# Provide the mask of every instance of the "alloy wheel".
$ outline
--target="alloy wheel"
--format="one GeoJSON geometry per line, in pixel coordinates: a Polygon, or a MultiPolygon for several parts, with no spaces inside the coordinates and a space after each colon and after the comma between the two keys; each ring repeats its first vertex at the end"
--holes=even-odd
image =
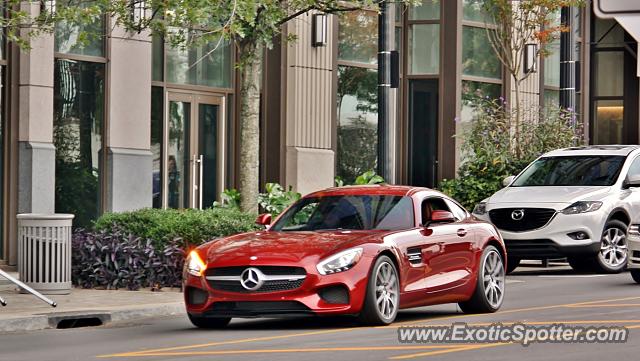
{"type": "Polygon", "coordinates": [[[384,262],[379,265],[375,278],[376,302],[377,308],[381,316],[387,319],[391,319],[397,310],[399,301],[398,283],[398,279],[395,268],[389,262],[384,262]]]}
{"type": "Polygon", "coordinates": [[[626,263],[627,259],[628,250],[627,248],[626,235],[620,228],[613,227],[606,230],[603,234],[601,242],[601,248],[598,256],[604,264],[611,268],[617,268],[626,263]]]}
{"type": "Polygon", "coordinates": [[[482,270],[482,276],[485,296],[488,303],[494,308],[498,308],[502,303],[504,295],[505,281],[505,272],[503,262],[501,257],[496,250],[492,250],[487,253],[482,270]]]}

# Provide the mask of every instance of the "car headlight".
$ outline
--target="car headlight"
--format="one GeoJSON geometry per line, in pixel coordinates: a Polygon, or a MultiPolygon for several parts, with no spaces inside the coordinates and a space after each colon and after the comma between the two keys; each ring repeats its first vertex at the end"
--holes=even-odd
{"type": "Polygon", "coordinates": [[[636,224],[632,224],[628,229],[628,234],[631,235],[636,236],[640,236],[640,225],[636,224]]]}
{"type": "Polygon", "coordinates": [[[317,265],[317,269],[320,274],[325,275],[341,272],[345,271],[353,267],[359,260],[362,254],[363,248],[353,248],[338,253],[322,261],[317,265]]]}
{"type": "Polygon", "coordinates": [[[185,263],[186,263],[187,272],[192,275],[198,277],[202,276],[206,269],[206,265],[200,257],[196,250],[192,250],[189,254],[185,263]]]}
{"type": "Polygon", "coordinates": [[[482,201],[475,206],[472,213],[478,215],[482,215],[486,214],[486,202],[482,201]]]}
{"type": "Polygon", "coordinates": [[[560,212],[564,214],[568,215],[584,213],[596,211],[601,208],[603,202],[597,201],[579,201],[572,204],[560,212]]]}

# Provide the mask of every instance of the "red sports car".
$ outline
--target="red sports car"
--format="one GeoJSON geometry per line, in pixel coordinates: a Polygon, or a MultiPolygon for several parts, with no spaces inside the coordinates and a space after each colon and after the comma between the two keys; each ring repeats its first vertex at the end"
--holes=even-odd
{"type": "Polygon", "coordinates": [[[233,317],[279,316],[307,314],[315,315],[357,314],[361,323],[381,325],[393,323],[399,309],[446,303],[458,303],[464,312],[496,312],[503,302],[505,285],[505,249],[501,236],[491,224],[478,220],[452,199],[431,189],[400,186],[375,185],[334,188],[309,194],[294,204],[272,223],[270,214],[258,216],[258,223],[267,226],[264,231],[241,234],[209,242],[192,251],[185,262],[184,291],[187,312],[194,326],[205,328],[225,327],[233,317]]]}

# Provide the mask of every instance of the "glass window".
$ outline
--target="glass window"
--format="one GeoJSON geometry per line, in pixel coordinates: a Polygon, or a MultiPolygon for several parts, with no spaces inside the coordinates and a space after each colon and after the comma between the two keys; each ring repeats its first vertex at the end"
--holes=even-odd
{"type": "Polygon", "coordinates": [[[104,95],[105,65],[100,63],[92,63],[61,59],[56,59],[55,63],[54,76],[54,144],[56,149],[55,176],[55,210],[59,213],[75,213],[74,226],[79,227],[86,227],[99,216],[100,198],[100,182],[102,147],[102,133],[104,121],[104,95]]]}
{"type": "Polygon", "coordinates": [[[163,101],[164,99],[163,88],[159,87],[152,87],[151,106],[151,138],[152,166],[152,206],[155,208],[162,208],[162,154],[163,132],[163,101]]]}
{"type": "Polygon", "coordinates": [[[559,90],[551,89],[545,89],[544,92],[544,104],[547,105],[555,106],[559,106],[560,92],[559,90]]]}
{"type": "Polygon", "coordinates": [[[462,43],[462,59],[463,75],[500,79],[501,77],[501,64],[496,56],[487,36],[487,29],[468,26],[463,26],[462,43]]]}
{"type": "Polygon", "coordinates": [[[160,36],[154,35],[152,39],[152,81],[163,81],[164,75],[164,46],[162,38],[160,36]]]}
{"type": "Polygon", "coordinates": [[[635,176],[640,176],[640,157],[636,157],[632,164],[631,164],[627,174],[628,177],[633,177],[631,176],[637,177],[635,176]]]}
{"type": "Polygon", "coordinates": [[[461,120],[466,121],[472,119],[477,99],[482,98],[498,99],[501,94],[501,84],[470,81],[462,81],[462,101],[461,120]]]}
{"type": "MultiPolygon", "coordinates": [[[[0,189],[3,189],[3,167],[4,145],[3,141],[4,123],[4,79],[5,67],[0,65],[0,189]]],[[[3,200],[4,192],[0,190],[0,258],[3,253],[3,237],[2,239],[3,229],[3,200]]]]}
{"type": "Polygon", "coordinates": [[[552,43],[548,45],[549,55],[544,58],[544,85],[548,86],[559,87],[560,85],[560,42],[559,40],[552,43]]]}
{"type": "Polygon", "coordinates": [[[595,76],[594,96],[622,96],[624,91],[624,52],[620,51],[600,51],[594,53],[593,60],[595,68],[594,72],[595,76]]]}
{"type": "Polygon", "coordinates": [[[58,22],[55,27],[55,31],[54,36],[55,52],[69,54],[101,57],[105,57],[104,48],[104,36],[105,24],[104,17],[100,16],[96,21],[91,23],[80,26],[63,22],[58,22]]]}
{"type": "Polygon", "coordinates": [[[544,186],[610,186],[616,181],[625,160],[625,156],[559,156],[557,157],[546,157],[537,160],[529,167],[512,183],[511,187],[544,186]]]}
{"type": "Polygon", "coordinates": [[[447,199],[445,199],[445,200],[447,204],[458,221],[462,221],[468,217],[468,214],[466,210],[456,203],[447,199]]]}
{"type": "Polygon", "coordinates": [[[337,143],[337,176],[341,177],[346,183],[352,183],[357,176],[369,170],[376,169],[377,163],[377,142],[378,138],[377,125],[377,71],[371,69],[343,66],[338,66],[338,82],[337,105],[338,116],[337,143]]]}
{"type": "Polygon", "coordinates": [[[377,42],[378,30],[377,13],[369,11],[351,11],[341,13],[339,19],[338,44],[338,60],[372,64],[377,64],[377,42]]]}
{"type": "Polygon", "coordinates": [[[410,27],[408,36],[409,48],[409,74],[439,74],[439,24],[415,24],[410,27]]]}
{"type": "Polygon", "coordinates": [[[213,42],[206,45],[184,49],[166,44],[165,49],[166,53],[167,81],[168,83],[199,85],[212,87],[227,88],[231,88],[231,47],[228,42],[213,42]]]}
{"type": "Polygon", "coordinates": [[[486,12],[484,9],[484,5],[485,0],[463,0],[463,18],[464,20],[480,22],[485,23],[493,23],[493,18],[486,16],[486,12]]]}
{"type": "Polygon", "coordinates": [[[594,144],[623,144],[623,122],[624,112],[623,99],[618,100],[599,100],[594,102],[594,117],[593,134],[592,136],[594,144]]]}
{"type": "Polygon", "coordinates": [[[409,20],[438,20],[440,17],[440,0],[422,0],[421,4],[414,7],[409,7],[409,20]]]}
{"type": "Polygon", "coordinates": [[[169,139],[167,148],[168,160],[167,166],[168,184],[168,208],[189,208],[189,200],[190,171],[189,167],[191,154],[190,149],[191,119],[191,103],[178,101],[169,101],[169,124],[168,135],[169,139]]]}
{"type": "Polygon", "coordinates": [[[409,197],[382,195],[341,195],[335,196],[304,198],[298,202],[290,209],[271,227],[271,231],[306,231],[329,230],[398,230],[414,228],[413,200],[409,197]]]}
{"type": "Polygon", "coordinates": [[[598,48],[617,47],[624,46],[624,29],[620,26],[618,22],[613,19],[602,19],[594,17],[595,24],[594,27],[595,31],[593,35],[594,42],[596,42],[597,49],[598,48]]]}

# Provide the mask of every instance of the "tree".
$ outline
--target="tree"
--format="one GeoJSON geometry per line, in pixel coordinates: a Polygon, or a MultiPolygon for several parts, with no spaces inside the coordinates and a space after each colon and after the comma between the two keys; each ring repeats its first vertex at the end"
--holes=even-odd
{"type": "MultiPolygon", "coordinates": [[[[521,1],[503,0],[471,0],[472,5],[485,13],[485,25],[489,42],[495,54],[507,71],[513,81],[515,99],[512,103],[515,111],[514,130],[517,138],[520,131],[522,118],[520,86],[532,73],[523,71],[526,44],[536,41],[538,46],[536,57],[544,58],[550,54],[549,45],[560,37],[560,33],[570,31],[567,27],[554,21],[554,17],[558,16],[562,8],[583,5],[585,0],[525,0],[521,1]]],[[[520,151],[520,144],[515,144],[517,155],[520,151]]]]}
{"type": "MultiPolygon", "coordinates": [[[[170,45],[176,47],[191,47],[213,42],[220,46],[225,41],[232,41],[237,47],[239,55],[237,66],[240,72],[240,97],[239,123],[240,155],[239,189],[242,195],[241,208],[245,211],[256,211],[258,191],[259,113],[263,49],[272,47],[274,38],[281,33],[282,26],[290,20],[310,11],[333,13],[364,9],[377,9],[381,0],[359,0],[346,2],[338,0],[127,0],[58,0],[54,9],[48,9],[35,16],[19,9],[20,0],[9,0],[5,3],[8,16],[0,20],[0,25],[7,29],[7,39],[28,47],[28,38],[44,32],[51,32],[57,23],[88,24],[105,14],[114,19],[113,25],[138,33],[146,31],[163,36],[170,45]],[[26,36],[20,37],[21,29],[31,29],[26,36]],[[135,16],[136,10],[143,10],[146,16],[135,16]]],[[[419,0],[401,0],[408,4],[415,4],[419,0]]],[[[216,46],[202,58],[212,54],[216,46]]]]}

